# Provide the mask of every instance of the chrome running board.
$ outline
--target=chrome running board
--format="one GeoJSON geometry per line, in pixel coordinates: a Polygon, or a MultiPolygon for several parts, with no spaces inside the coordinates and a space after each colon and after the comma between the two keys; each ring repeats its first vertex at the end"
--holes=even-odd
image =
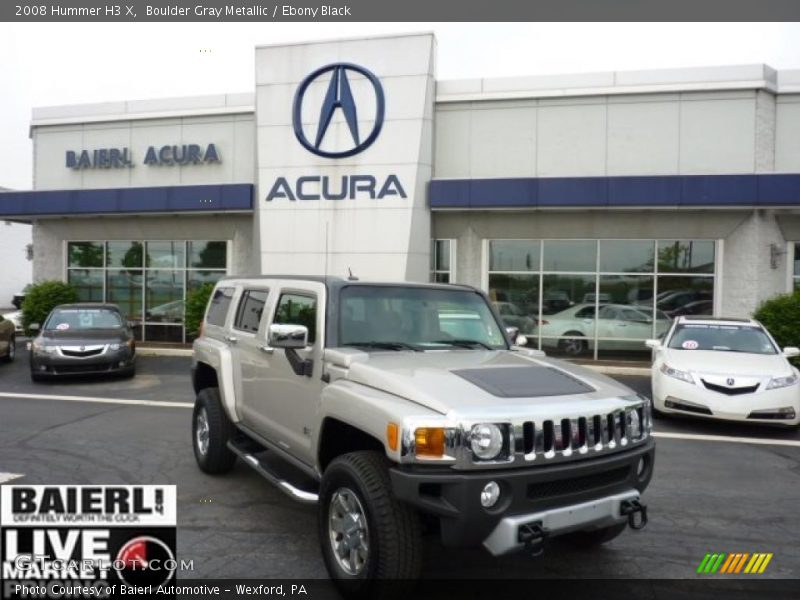
{"type": "Polygon", "coordinates": [[[236,445],[232,440],[227,443],[229,449],[233,452],[265,479],[274,485],[292,499],[301,503],[312,505],[318,503],[318,494],[297,488],[287,481],[281,478],[271,471],[257,458],[251,453],[236,445]]]}

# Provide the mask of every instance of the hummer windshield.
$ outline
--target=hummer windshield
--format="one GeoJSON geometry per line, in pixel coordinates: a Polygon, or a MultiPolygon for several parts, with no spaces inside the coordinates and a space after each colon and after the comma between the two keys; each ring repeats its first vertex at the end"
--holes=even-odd
{"type": "Polygon", "coordinates": [[[444,289],[416,287],[352,285],[342,289],[340,298],[339,345],[385,350],[412,350],[419,351],[450,348],[483,349],[504,349],[508,347],[504,334],[481,294],[465,289],[444,289]]]}

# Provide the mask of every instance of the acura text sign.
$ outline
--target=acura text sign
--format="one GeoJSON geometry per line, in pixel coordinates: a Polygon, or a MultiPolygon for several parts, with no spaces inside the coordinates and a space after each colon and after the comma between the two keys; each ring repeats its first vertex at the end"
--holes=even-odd
{"type": "MultiPolygon", "coordinates": [[[[203,146],[196,144],[149,146],[144,153],[143,164],[150,166],[198,165],[220,163],[221,159],[216,145],[212,143],[203,146]]],[[[121,148],[106,148],[76,151],[72,150],[66,151],[65,167],[77,170],[88,169],[130,168],[135,165],[131,150],[126,147],[121,148]]]]}
{"type": "MultiPolygon", "coordinates": [[[[382,85],[376,75],[364,67],[356,64],[343,62],[330,64],[316,69],[302,80],[295,93],[292,109],[292,124],[295,138],[308,152],[326,159],[343,159],[352,157],[367,150],[379,137],[384,123],[386,102],[382,85]],[[337,121],[346,127],[343,134],[334,135],[333,126],[337,121]],[[325,90],[322,96],[309,93],[314,85],[325,90]]],[[[389,197],[407,198],[406,192],[397,175],[391,174],[380,177],[362,173],[337,175],[313,174],[290,178],[281,176],[275,178],[266,196],[267,202],[282,199],[291,201],[308,200],[382,199],[389,197]]]]}

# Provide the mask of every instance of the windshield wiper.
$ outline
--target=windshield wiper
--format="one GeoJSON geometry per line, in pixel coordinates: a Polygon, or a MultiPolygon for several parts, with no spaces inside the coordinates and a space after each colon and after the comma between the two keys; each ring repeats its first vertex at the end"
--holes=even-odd
{"type": "Polygon", "coordinates": [[[432,343],[444,344],[456,346],[466,348],[474,348],[476,345],[489,350],[494,350],[495,348],[481,341],[476,340],[464,339],[450,339],[446,340],[436,340],[432,343]]]}
{"type": "Polygon", "coordinates": [[[388,341],[369,341],[367,342],[355,342],[343,344],[346,346],[370,348],[390,350],[409,350],[422,353],[423,349],[408,343],[388,341]]]}

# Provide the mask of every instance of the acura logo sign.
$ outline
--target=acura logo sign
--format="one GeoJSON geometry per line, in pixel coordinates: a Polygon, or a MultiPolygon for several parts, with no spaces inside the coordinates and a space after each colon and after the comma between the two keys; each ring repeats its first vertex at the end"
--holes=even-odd
{"type": "Polygon", "coordinates": [[[736,381],[732,378],[728,378],[726,381],[726,384],[730,387],[734,386],[735,382],[736,381]]]}
{"type": "Polygon", "coordinates": [[[327,158],[343,158],[352,156],[361,152],[367,148],[377,139],[383,123],[385,110],[385,101],[382,87],[379,80],[372,72],[361,66],[350,63],[334,63],[322,67],[314,71],[301,82],[295,94],[292,114],[294,133],[301,145],[314,154],[327,158]],[[374,94],[375,116],[371,131],[365,137],[359,128],[357,103],[351,87],[351,79],[352,75],[363,76],[370,83],[374,94]],[[327,73],[331,74],[324,100],[319,108],[309,107],[314,115],[319,110],[318,124],[313,136],[313,141],[308,138],[303,127],[303,108],[309,86],[327,73]],[[337,113],[341,113],[349,131],[350,143],[342,148],[333,150],[334,144],[332,140],[326,140],[330,133],[332,119],[337,113]]]}

